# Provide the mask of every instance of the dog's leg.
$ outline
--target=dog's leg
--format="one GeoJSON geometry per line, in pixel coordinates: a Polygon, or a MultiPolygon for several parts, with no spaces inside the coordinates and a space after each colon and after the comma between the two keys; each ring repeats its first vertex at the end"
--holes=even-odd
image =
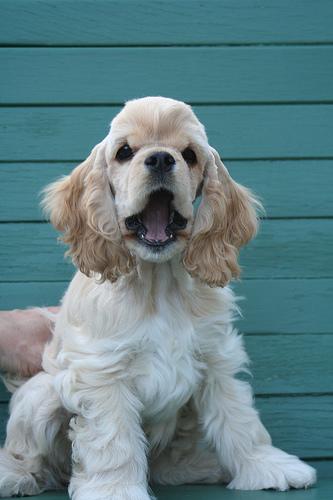
{"type": "Polygon", "coordinates": [[[62,409],[60,400],[52,385],[52,377],[46,373],[41,372],[29,380],[16,391],[10,403],[10,416],[7,427],[7,435],[4,447],[0,452],[0,497],[37,494],[44,490],[64,487],[69,478],[69,459],[70,455],[68,447],[69,443],[65,431],[68,425],[68,417],[66,412],[62,409]]]}
{"type": "Polygon", "coordinates": [[[140,413],[142,409],[141,404],[124,380],[113,380],[108,376],[103,378],[103,369],[100,374],[95,373],[94,385],[88,385],[87,380],[91,381],[84,371],[73,374],[70,369],[60,375],[59,381],[60,394],[67,409],[72,411],[76,415],[71,419],[69,436],[72,441],[72,450],[73,472],[69,487],[70,496],[74,500],[150,500],[147,490],[147,473],[146,440],[141,424],[140,413]]]}
{"type": "Polygon", "coordinates": [[[175,432],[171,441],[162,452],[152,450],[150,468],[150,477],[152,482],[158,484],[180,485],[183,484],[206,483],[208,484],[226,482],[230,481],[230,476],[225,474],[219,462],[215,450],[210,450],[200,441],[201,437],[196,410],[191,402],[182,409],[178,418],[175,432]]]}
{"type": "Polygon", "coordinates": [[[217,451],[220,461],[231,472],[232,480],[228,488],[248,490],[254,490],[270,488],[285,490],[290,487],[299,488],[308,487],[316,481],[316,474],[314,469],[298,459],[272,446],[270,437],[260,420],[257,412],[253,406],[253,400],[251,388],[248,383],[234,378],[237,372],[241,371],[247,358],[242,345],[241,337],[237,336],[235,332],[228,332],[224,335],[220,334],[212,343],[206,343],[205,361],[207,365],[206,379],[196,400],[200,418],[206,436],[210,444],[214,446],[217,451]]]}

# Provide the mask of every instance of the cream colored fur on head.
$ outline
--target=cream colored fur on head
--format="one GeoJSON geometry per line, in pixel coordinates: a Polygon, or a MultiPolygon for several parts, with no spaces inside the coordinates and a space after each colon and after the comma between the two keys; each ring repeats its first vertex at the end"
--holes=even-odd
{"type": "Polygon", "coordinates": [[[20,386],[12,396],[6,442],[0,453],[0,496],[30,495],[69,484],[69,494],[75,500],[147,500],[152,498],[147,481],[169,484],[228,482],[228,487],[248,490],[302,488],[315,483],[315,471],[297,458],[275,448],[254,407],[251,386],[237,377],[239,372],[248,370],[242,339],[232,325],[237,309],[235,298],[227,283],[239,274],[238,249],[255,235],[257,228],[256,210],[259,205],[250,191],[233,181],[216,151],[209,146],[204,129],[188,105],[171,99],[153,97],[130,101],[113,121],[110,133],[72,174],[49,186],[45,192],[45,206],[55,227],[60,231],[78,270],[63,298],[61,310],[56,319],[53,339],[44,352],[43,371],[20,386]],[[192,204],[201,193],[201,202],[196,215],[192,204]]]}
{"type": "Polygon", "coordinates": [[[93,273],[99,273],[102,280],[107,279],[114,281],[120,276],[133,270],[135,255],[126,248],[121,229],[123,225],[122,215],[116,206],[123,207],[126,216],[126,205],[130,206],[133,212],[142,208],[142,202],[149,183],[148,174],[143,164],[143,157],[136,161],[142,150],[147,157],[152,148],[171,152],[177,160],[176,169],[170,176],[177,203],[192,220],[192,202],[201,182],[203,182],[202,199],[193,227],[189,223],[186,235],[187,244],[183,252],[183,264],[189,272],[211,286],[224,286],[234,277],[238,277],[240,272],[237,261],[239,248],[246,243],[257,233],[257,210],[261,206],[251,192],[233,180],[214,149],[209,146],[204,129],[187,105],[169,99],[153,98],[145,100],[147,109],[142,109],[143,102],[137,101],[130,102],[115,120],[110,135],[94,148],[89,157],[68,176],[47,187],[44,193],[44,208],[50,215],[51,221],[58,230],[64,232],[63,241],[69,245],[69,254],[80,270],[89,277],[93,273]],[[127,138],[134,135],[134,144],[140,143],[140,148],[131,162],[121,170],[114,160],[115,148],[119,147],[117,127],[127,138]],[[197,150],[198,163],[190,168],[181,156],[181,150],[188,143],[197,150]]]}

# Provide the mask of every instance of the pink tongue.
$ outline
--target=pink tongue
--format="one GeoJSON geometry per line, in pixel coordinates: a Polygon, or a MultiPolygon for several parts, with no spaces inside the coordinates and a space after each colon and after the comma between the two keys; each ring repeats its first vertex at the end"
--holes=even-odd
{"type": "Polygon", "coordinates": [[[142,214],[142,221],[147,231],[145,237],[148,240],[165,242],[168,238],[165,232],[165,230],[169,222],[169,205],[172,195],[169,193],[161,191],[157,191],[151,195],[149,201],[142,214]]]}

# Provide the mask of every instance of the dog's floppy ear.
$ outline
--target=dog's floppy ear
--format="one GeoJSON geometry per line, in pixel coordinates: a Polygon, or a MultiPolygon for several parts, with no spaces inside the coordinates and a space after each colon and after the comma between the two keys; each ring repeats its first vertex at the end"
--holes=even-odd
{"type": "Polygon", "coordinates": [[[211,148],[211,159],[207,162],[201,202],[195,220],[192,235],[184,256],[183,262],[189,273],[211,286],[225,286],[234,277],[238,277],[240,273],[240,268],[237,261],[239,248],[256,235],[258,224],[257,211],[262,206],[250,191],[233,180],[221,160],[217,151],[211,148]]]}
{"type": "Polygon", "coordinates": [[[123,242],[117,219],[116,210],[106,170],[105,149],[105,140],[94,148],[86,160],[74,169],[72,173],[51,184],[45,188],[42,205],[56,229],[64,233],[62,239],[69,247],[68,253],[77,267],[89,277],[93,273],[99,273],[101,281],[108,280],[112,282],[116,281],[118,277],[129,272],[133,269],[133,260],[123,242]]]}

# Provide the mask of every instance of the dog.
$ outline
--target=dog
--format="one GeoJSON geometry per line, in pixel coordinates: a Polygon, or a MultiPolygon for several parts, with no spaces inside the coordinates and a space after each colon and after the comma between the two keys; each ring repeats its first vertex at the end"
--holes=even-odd
{"type": "Polygon", "coordinates": [[[241,337],[232,325],[238,311],[235,298],[227,283],[239,276],[238,251],[256,234],[260,204],[249,190],[232,179],[217,152],[210,146],[204,128],[188,104],[168,98],[146,97],[128,102],[112,122],[109,134],[72,173],[47,187],[44,194],[44,206],[55,228],[60,231],[78,270],[63,298],[61,309],[56,319],[53,338],[46,347],[43,358],[43,371],[22,384],[12,396],[6,442],[0,453],[0,496],[31,495],[69,484],[69,495],[75,500],[149,500],[149,482],[168,484],[229,482],[228,488],[247,490],[301,488],[311,486],[316,480],[315,470],[295,457],[275,448],[255,409],[250,385],[236,376],[247,368],[248,360],[241,337]]]}

